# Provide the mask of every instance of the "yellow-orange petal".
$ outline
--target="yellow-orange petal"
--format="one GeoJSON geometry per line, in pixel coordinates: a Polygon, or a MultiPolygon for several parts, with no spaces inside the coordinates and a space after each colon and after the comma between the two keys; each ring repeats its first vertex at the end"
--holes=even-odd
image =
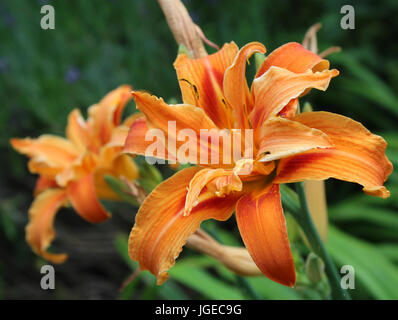
{"type": "Polygon", "coordinates": [[[68,197],[74,208],[78,214],[86,220],[92,223],[98,223],[107,220],[111,215],[107,212],[98,199],[95,187],[94,173],[90,173],[78,180],[70,182],[67,187],[68,197]]]}
{"type": "Polygon", "coordinates": [[[92,173],[98,165],[99,161],[99,156],[95,153],[89,152],[85,152],[71,165],[66,169],[56,175],[55,178],[56,181],[59,186],[64,187],[71,181],[75,181],[85,176],[89,173],[92,173]]]}
{"type": "Polygon", "coordinates": [[[247,121],[247,117],[251,107],[251,99],[249,90],[246,79],[246,64],[249,58],[256,52],[265,53],[266,51],[265,47],[260,43],[256,42],[251,42],[240,49],[239,53],[236,56],[231,66],[226,69],[223,84],[223,90],[226,99],[232,109],[233,127],[236,128],[249,128],[247,121]]]}
{"type": "Polygon", "coordinates": [[[39,176],[36,182],[35,188],[34,191],[34,195],[36,196],[47,189],[57,187],[57,183],[56,183],[55,179],[46,177],[47,176],[39,176]]]}
{"type": "Polygon", "coordinates": [[[299,97],[307,88],[315,88],[324,91],[326,90],[332,77],[337,76],[339,72],[336,69],[313,73],[311,72],[297,74],[282,68],[272,66],[266,73],[253,81],[252,90],[254,98],[255,104],[253,109],[249,116],[254,129],[255,129],[271,116],[276,115],[293,99],[299,97]]]}
{"type": "Polygon", "coordinates": [[[61,207],[67,203],[67,196],[64,190],[60,189],[47,189],[38,195],[34,200],[29,210],[29,223],[26,228],[26,240],[36,254],[54,263],[63,263],[67,258],[67,254],[56,254],[48,252],[47,250],[55,236],[53,224],[55,215],[59,209],[61,207]]]}
{"type": "Polygon", "coordinates": [[[95,186],[96,194],[99,199],[115,201],[121,201],[121,200],[120,196],[115,193],[109,186],[106,182],[104,178],[107,175],[114,176],[114,173],[112,169],[106,168],[99,168],[94,171],[94,182],[95,186]]]}
{"type": "Polygon", "coordinates": [[[270,119],[263,123],[260,129],[260,138],[258,154],[259,161],[270,161],[288,157],[300,153],[313,149],[322,148],[329,148],[333,146],[330,140],[326,134],[319,130],[308,127],[298,122],[278,117],[270,119]]]}
{"type": "Polygon", "coordinates": [[[214,122],[219,128],[228,128],[228,123],[226,107],[222,100],[223,98],[222,90],[223,86],[223,79],[225,71],[233,62],[235,57],[239,50],[236,43],[232,42],[224,45],[217,53],[198,59],[191,59],[184,54],[180,54],[177,58],[174,64],[179,82],[184,103],[195,105],[203,109],[206,113],[214,122]]]}
{"type": "Polygon", "coordinates": [[[103,148],[101,153],[99,162],[94,171],[95,188],[98,198],[118,201],[120,198],[107,184],[104,179],[105,175],[111,175],[120,179],[125,179],[131,182],[139,177],[139,172],[135,162],[127,154],[121,154],[121,147],[113,147],[108,144],[107,147],[103,148]]]}
{"type": "Polygon", "coordinates": [[[93,142],[91,136],[88,126],[81,114],[80,110],[75,109],[68,115],[68,123],[66,129],[66,136],[68,140],[72,141],[80,152],[84,152],[93,142]]]}
{"type": "Polygon", "coordinates": [[[297,116],[295,120],[305,125],[322,131],[328,135],[335,148],[312,151],[281,160],[278,167],[278,174],[276,178],[276,183],[286,183],[307,180],[322,180],[330,178],[334,178],[360,184],[364,187],[364,191],[369,194],[386,198],[391,194],[383,185],[392,171],[392,165],[385,155],[385,151],[387,144],[384,139],[379,136],[371,134],[363,125],[349,118],[339,115],[327,112],[305,112],[297,116]]]}
{"type": "Polygon", "coordinates": [[[300,44],[296,42],[290,42],[276,49],[266,58],[261,66],[257,72],[256,77],[259,77],[269,70],[273,66],[280,67],[286,69],[295,73],[303,73],[309,70],[315,71],[321,71],[325,70],[329,68],[329,64],[328,60],[323,59],[314,53],[306,49],[300,44]]]}
{"type": "Polygon", "coordinates": [[[123,154],[120,154],[114,161],[112,165],[112,169],[114,170],[116,176],[120,178],[124,178],[128,180],[128,181],[132,181],[138,178],[139,176],[139,171],[137,166],[133,160],[128,156],[123,154]]]}
{"type": "Polygon", "coordinates": [[[110,146],[115,147],[115,146],[124,147],[129,130],[129,126],[124,125],[120,125],[113,130],[112,133],[111,137],[109,141],[106,145],[106,146],[110,146]]]}
{"type": "Polygon", "coordinates": [[[196,206],[200,203],[200,195],[205,187],[209,194],[204,195],[205,197],[217,195],[215,196],[221,197],[229,194],[234,191],[242,191],[242,182],[239,177],[235,174],[233,170],[215,169],[203,169],[196,173],[189,183],[188,192],[186,196],[184,215],[188,215],[192,210],[196,206]]]}
{"type": "Polygon", "coordinates": [[[238,202],[236,208],[236,216],[240,233],[247,249],[256,264],[265,275],[272,280],[284,285],[291,287],[295,285],[295,269],[286,228],[286,223],[281,204],[279,185],[272,185],[261,193],[250,193],[242,197],[238,202]]]}
{"type": "Polygon", "coordinates": [[[325,181],[313,180],[308,180],[304,182],[304,186],[307,204],[308,204],[308,208],[315,226],[322,240],[326,243],[328,235],[328,219],[327,206],[325,185],[325,181]]]}
{"type": "MultiPolygon", "coordinates": [[[[40,170],[40,163],[45,168],[49,167],[57,171],[61,170],[67,167],[77,159],[79,155],[79,152],[73,143],[63,138],[52,135],[43,135],[36,139],[27,138],[21,139],[14,138],[10,140],[11,144],[15,150],[31,158],[36,165],[37,163],[37,170],[40,170]]],[[[41,173],[36,171],[33,173],[41,173]]]]}
{"type": "Polygon", "coordinates": [[[173,266],[189,235],[198,229],[202,221],[208,219],[225,220],[229,218],[234,210],[237,197],[233,196],[228,196],[224,198],[214,197],[202,202],[194,208],[189,216],[183,216],[186,195],[188,186],[190,181],[201,168],[195,167],[190,167],[180,171],[170,178],[161,183],[145,200],[141,206],[135,220],[135,224],[131,232],[129,240],[129,254],[132,259],[138,261],[141,270],[148,270],[158,278],[158,284],[162,284],[168,277],[167,270],[173,266]]]}

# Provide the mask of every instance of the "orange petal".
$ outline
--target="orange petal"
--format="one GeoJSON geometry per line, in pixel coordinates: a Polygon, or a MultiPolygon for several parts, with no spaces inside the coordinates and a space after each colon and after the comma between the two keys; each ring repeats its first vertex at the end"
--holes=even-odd
{"type": "Polygon", "coordinates": [[[139,176],[139,171],[137,166],[135,163],[129,156],[121,154],[115,160],[112,165],[112,167],[114,171],[116,176],[120,178],[124,178],[128,180],[128,181],[132,181],[138,178],[139,176]]]}
{"type": "Polygon", "coordinates": [[[129,126],[124,125],[120,125],[113,130],[112,133],[110,140],[106,145],[107,146],[117,146],[124,147],[129,130],[129,126]]]}
{"type": "Polygon", "coordinates": [[[138,178],[139,174],[138,169],[134,161],[127,155],[121,153],[121,147],[113,147],[108,145],[103,148],[102,147],[99,161],[95,169],[94,175],[96,192],[98,197],[103,199],[119,201],[120,197],[116,195],[104,180],[104,175],[111,175],[117,178],[123,179],[127,179],[128,181],[132,181],[138,178]]]}
{"type": "Polygon", "coordinates": [[[392,171],[392,165],[385,155],[385,151],[387,144],[384,139],[376,135],[371,134],[363,125],[349,118],[339,115],[327,112],[307,112],[301,114],[296,117],[297,121],[307,126],[321,130],[328,135],[335,148],[329,149],[312,151],[281,160],[278,169],[277,183],[287,183],[305,180],[323,180],[331,177],[342,180],[359,183],[363,186],[366,193],[385,198],[391,194],[383,185],[392,171]]]}
{"type": "Polygon", "coordinates": [[[167,270],[173,266],[188,236],[198,229],[202,221],[208,219],[213,218],[217,220],[225,220],[229,218],[233,212],[238,198],[234,196],[228,196],[224,198],[214,197],[202,202],[194,208],[189,216],[183,216],[186,195],[189,182],[200,169],[197,167],[189,167],[178,172],[173,176],[162,183],[145,199],[136,217],[135,224],[131,232],[129,240],[129,253],[131,258],[139,262],[139,266],[141,270],[148,270],[153,274],[157,276],[158,284],[162,284],[168,277],[167,270]]]}
{"type": "Polygon", "coordinates": [[[268,71],[261,76],[253,81],[252,90],[255,102],[254,108],[250,114],[250,119],[252,124],[255,129],[271,116],[276,115],[293,99],[298,97],[308,88],[315,88],[324,91],[326,90],[332,77],[338,76],[338,70],[327,70],[314,73],[310,72],[298,74],[292,72],[278,67],[271,67],[268,71]]]}
{"type": "Polygon", "coordinates": [[[174,153],[172,154],[167,151],[167,147],[165,145],[162,140],[155,139],[155,141],[145,139],[149,129],[145,117],[143,117],[135,120],[131,126],[128,133],[125,143],[123,151],[125,153],[136,155],[141,155],[145,156],[146,152],[151,145],[156,141],[161,147],[157,149],[154,153],[155,157],[160,159],[171,160],[175,161],[176,157],[174,153]]]}
{"type": "Polygon", "coordinates": [[[273,185],[262,193],[258,195],[251,193],[244,196],[238,201],[236,208],[236,216],[240,233],[247,249],[256,264],[265,275],[272,280],[284,285],[291,287],[295,285],[295,269],[286,228],[286,224],[280,199],[279,185],[273,185]]]}
{"type": "Polygon", "coordinates": [[[265,53],[266,51],[265,47],[260,43],[256,42],[252,42],[242,47],[236,56],[232,65],[227,68],[224,76],[223,89],[225,97],[232,108],[233,119],[234,121],[233,128],[249,128],[247,121],[247,116],[252,103],[247,103],[251,99],[249,90],[246,79],[246,63],[251,56],[256,52],[265,53]]]}
{"type": "Polygon", "coordinates": [[[57,187],[57,184],[55,180],[51,178],[49,178],[45,176],[39,176],[39,178],[37,179],[34,191],[34,195],[36,196],[40,193],[50,188],[57,187]]]}
{"type": "Polygon", "coordinates": [[[127,103],[131,98],[131,87],[127,85],[123,85],[110,92],[97,104],[89,108],[89,118],[88,122],[90,123],[91,129],[102,144],[104,144],[108,142],[111,136],[113,128],[119,125],[122,113],[127,103]]]}
{"type": "Polygon", "coordinates": [[[329,63],[327,60],[323,59],[314,53],[304,48],[301,44],[294,42],[290,42],[278,48],[271,53],[264,61],[262,65],[257,72],[256,77],[259,77],[269,70],[273,66],[283,68],[295,73],[303,73],[309,70],[315,71],[321,71],[325,70],[329,68],[329,63]]]}
{"type": "Polygon", "coordinates": [[[95,170],[94,175],[94,181],[96,193],[97,197],[104,200],[119,201],[121,201],[121,199],[109,186],[106,182],[104,178],[107,174],[108,175],[114,176],[114,171],[108,168],[99,168],[95,170]]]}
{"type": "Polygon", "coordinates": [[[80,216],[81,216],[86,220],[93,223],[97,223],[102,222],[108,219],[110,215],[105,209],[100,202],[97,196],[94,181],[94,173],[90,173],[85,176],[79,180],[75,181],[69,183],[67,187],[68,196],[74,208],[80,216]]]}
{"type": "Polygon", "coordinates": [[[189,128],[197,132],[201,129],[208,129],[217,128],[212,120],[207,116],[203,110],[193,105],[186,105],[182,104],[178,105],[169,105],[164,102],[162,98],[158,98],[145,92],[134,91],[133,94],[138,109],[143,112],[153,127],[158,128],[166,132],[167,132],[169,121],[176,121],[176,127],[177,131],[183,129],[189,128]]]}
{"type": "Polygon", "coordinates": [[[261,139],[259,145],[259,149],[258,153],[259,161],[270,161],[288,157],[292,155],[304,152],[312,149],[323,148],[329,148],[333,146],[326,134],[319,130],[308,127],[298,122],[278,117],[279,118],[272,118],[263,123],[260,129],[261,135],[261,139]]]}
{"type": "Polygon", "coordinates": [[[92,140],[88,125],[87,124],[82,116],[80,111],[78,109],[74,109],[68,116],[68,123],[66,129],[66,136],[69,140],[73,142],[80,152],[84,152],[91,143],[92,145],[92,140]]]}
{"type": "Polygon", "coordinates": [[[217,53],[198,59],[191,59],[184,54],[180,54],[175,61],[174,66],[177,72],[184,103],[195,105],[204,109],[206,113],[214,122],[219,128],[228,128],[228,123],[226,107],[222,100],[223,77],[226,69],[232,64],[239,49],[235,43],[232,42],[223,46],[217,53]]]}
{"type": "Polygon", "coordinates": [[[297,110],[299,106],[299,102],[297,97],[296,99],[292,99],[277,115],[287,119],[293,119],[297,113],[297,110]]]}
{"type": "Polygon", "coordinates": [[[93,172],[98,165],[99,161],[99,156],[95,153],[89,152],[85,152],[70,166],[66,169],[56,175],[55,179],[58,185],[64,187],[71,181],[75,181],[80,179],[88,174],[93,172]]]}
{"type": "Polygon", "coordinates": [[[184,215],[189,215],[192,209],[199,204],[201,200],[199,196],[204,188],[207,187],[208,191],[206,197],[215,195],[219,197],[222,197],[229,194],[234,191],[242,191],[242,182],[236,174],[232,170],[216,169],[204,169],[195,174],[195,176],[191,180],[189,184],[188,192],[186,198],[185,206],[184,215]]]}
{"type": "MultiPolygon", "coordinates": [[[[218,137],[219,145],[223,139],[223,132],[230,139],[229,132],[220,130],[216,127],[214,123],[205,113],[202,109],[191,105],[168,105],[162,99],[143,92],[134,92],[133,94],[138,108],[145,114],[148,124],[151,127],[159,129],[164,133],[165,141],[176,141],[176,150],[168,148],[167,158],[176,157],[176,151],[182,145],[186,143],[178,138],[180,133],[187,130],[191,130],[195,139],[191,139],[187,143],[191,142],[196,143],[196,153],[189,158],[189,163],[198,163],[201,152],[210,157],[213,150],[217,156],[222,156],[222,150],[215,144],[214,139],[210,139],[206,136],[201,136],[202,130],[208,130],[210,136],[218,137]],[[168,130],[171,124],[175,125],[175,130],[168,130]]],[[[147,143],[142,138],[145,131],[145,135],[148,130],[143,123],[137,120],[130,129],[130,132],[126,142],[125,152],[145,151],[153,142],[147,143]],[[141,142],[136,140],[142,139],[141,142]]],[[[164,152],[157,157],[163,158],[166,156],[164,152]]],[[[160,145],[164,145],[163,140],[160,145]]],[[[185,162],[178,159],[179,162],[185,162]]],[[[222,164],[222,161],[217,162],[222,164]]]]}
{"type": "Polygon", "coordinates": [[[38,195],[34,200],[29,210],[29,223],[26,228],[26,240],[36,254],[54,263],[63,263],[67,258],[67,254],[54,254],[47,251],[47,250],[55,236],[53,225],[55,215],[59,208],[67,203],[67,196],[64,190],[58,189],[47,189],[38,195]]]}
{"type": "Polygon", "coordinates": [[[43,135],[36,139],[27,138],[23,139],[17,139],[15,138],[10,140],[12,146],[19,152],[26,155],[32,159],[32,166],[29,168],[33,170],[32,173],[41,173],[41,168],[46,169],[50,168],[55,172],[59,172],[61,171],[73,163],[79,156],[79,152],[73,143],[61,137],[50,135],[43,135]]]}

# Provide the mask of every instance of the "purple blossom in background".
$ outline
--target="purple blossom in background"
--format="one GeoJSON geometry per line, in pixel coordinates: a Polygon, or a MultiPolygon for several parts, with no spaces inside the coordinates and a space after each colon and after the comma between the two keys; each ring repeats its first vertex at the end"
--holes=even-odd
{"type": "Polygon", "coordinates": [[[65,81],[68,83],[74,83],[80,79],[80,75],[81,75],[80,71],[77,67],[73,66],[70,66],[67,71],[65,77],[65,81]]]}

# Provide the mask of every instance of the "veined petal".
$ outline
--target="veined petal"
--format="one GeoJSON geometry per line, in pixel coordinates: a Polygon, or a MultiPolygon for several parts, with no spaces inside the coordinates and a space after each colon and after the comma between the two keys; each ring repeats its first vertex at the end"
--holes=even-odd
{"type": "Polygon", "coordinates": [[[280,67],[288,70],[295,73],[303,73],[309,70],[315,71],[321,71],[325,70],[329,68],[329,64],[328,60],[323,59],[314,53],[306,49],[300,44],[296,42],[292,42],[285,44],[273,51],[264,61],[262,65],[257,72],[256,77],[259,77],[269,70],[273,66],[280,67]]]}
{"type": "Polygon", "coordinates": [[[252,125],[255,129],[271,116],[276,115],[293,99],[298,97],[308,88],[315,88],[324,91],[326,90],[332,77],[338,76],[338,70],[327,70],[314,73],[310,72],[297,74],[282,68],[272,66],[266,73],[253,81],[252,90],[255,102],[254,108],[250,114],[250,118],[252,125]]]}
{"type": "Polygon", "coordinates": [[[170,178],[161,183],[145,200],[141,206],[135,220],[135,224],[131,232],[129,240],[129,254],[132,259],[138,261],[141,270],[148,270],[153,274],[157,276],[158,284],[162,284],[168,277],[167,270],[173,266],[189,235],[198,229],[202,221],[208,219],[213,218],[217,220],[227,220],[233,213],[238,196],[228,196],[224,198],[214,197],[202,202],[194,208],[189,216],[183,215],[187,189],[190,181],[201,168],[195,167],[190,167],[180,171],[170,178]]]}
{"type": "Polygon", "coordinates": [[[200,195],[205,187],[208,192],[203,196],[215,196],[222,197],[229,194],[234,191],[242,191],[242,182],[239,177],[235,174],[233,170],[215,169],[203,169],[196,173],[195,176],[190,181],[185,203],[184,215],[189,215],[193,208],[200,203],[200,195]]]}
{"type": "Polygon", "coordinates": [[[34,165],[31,168],[35,171],[32,173],[41,173],[39,168],[52,168],[54,172],[58,172],[66,168],[78,158],[79,152],[73,143],[61,137],[50,135],[43,135],[36,139],[27,138],[23,139],[18,139],[14,138],[10,140],[12,146],[19,152],[26,155],[32,159],[34,165]]]}
{"type": "Polygon", "coordinates": [[[227,101],[232,108],[233,122],[234,120],[233,128],[249,128],[247,121],[247,117],[251,107],[248,102],[251,100],[250,94],[246,79],[246,64],[249,58],[256,52],[265,53],[266,51],[265,47],[260,43],[256,42],[252,42],[242,47],[236,56],[231,66],[227,68],[224,76],[223,87],[224,94],[227,101]]]}
{"type": "Polygon", "coordinates": [[[184,104],[170,105],[166,104],[162,98],[158,98],[145,92],[134,91],[133,96],[139,110],[142,111],[153,126],[153,127],[158,128],[167,133],[168,125],[170,121],[175,121],[177,130],[190,128],[197,132],[201,129],[208,129],[217,128],[213,121],[207,116],[203,110],[193,105],[184,104]]]}
{"type": "Polygon", "coordinates": [[[379,136],[371,134],[363,125],[349,118],[339,115],[327,112],[305,112],[297,116],[295,120],[305,125],[322,131],[328,135],[335,148],[312,151],[281,160],[278,167],[278,173],[275,183],[287,183],[305,180],[322,180],[332,178],[358,183],[362,185],[366,193],[385,198],[391,194],[383,185],[392,171],[392,165],[385,155],[385,151],[387,144],[384,139],[379,136]]]}
{"type": "MultiPolygon", "coordinates": [[[[176,150],[171,149],[167,144],[167,154],[164,152],[156,157],[170,159],[177,156],[176,151],[181,146],[185,144],[195,144],[197,152],[189,157],[189,163],[198,163],[202,155],[209,157],[213,152],[217,159],[224,156],[219,144],[225,140],[231,141],[231,137],[228,131],[218,129],[212,120],[206,114],[202,109],[191,105],[167,105],[163,100],[144,92],[134,92],[133,94],[138,108],[146,115],[147,127],[137,119],[132,126],[129,133],[124,151],[127,152],[139,151],[145,153],[146,148],[154,142],[146,143],[145,138],[141,141],[135,141],[148,132],[149,127],[159,129],[164,133],[164,142],[175,141],[176,145],[176,150]],[[191,139],[182,141],[179,137],[181,133],[185,136],[190,131],[192,135],[191,139]],[[209,134],[203,134],[204,130],[209,134]]],[[[161,145],[164,145],[163,141],[159,141],[161,145]]],[[[217,162],[222,164],[223,160],[217,162]]],[[[183,162],[178,159],[177,162],[183,162]]]]}
{"type": "Polygon", "coordinates": [[[223,79],[225,71],[233,62],[235,57],[239,50],[236,43],[232,42],[224,45],[217,53],[198,59],[191,59],[184,54],[180,54],[177,58],[174,64],[179,81],[184,103],[194,105],[203,108],[207,115],[213,120],[215,124],[221,128],[228,128],[227,107],[223,102],[223,96],[222,92],[223,84],[223,79]]]}
{"type": "Polygon", "coordinates": [[[26,228],[26,240],[36,254],[54,263],[63,263],[67,258],[67,254],[56,254],[48,252],[47,250],[55,236],[53,225],[55,215],[59,209],[61,207],[67,203],[67,196],[64,190],[60,189],[47,189],[38,195],[34,200],[29,210],[29,223],[26,228]]]}
{"type": "Polygon", "coordinates": [[[35,188],[34,191],[34,195],[36,196],[47,189],[57,187],[57,183],[56,183],[55,179],[46,177],[47,176],[39,176],[36,182],[35,188]]]}
{"type": "Polygon", "coordinates": [[[272,280],[287,286],[294,286],[295,282],[295,269],[286,228],[286,224],[280,199],[279,185],[272,185],[259,194],[251,193],[244,196],[238,201],[236,208],[236,216],[240,233],[247,249],[256,264],[265,275],[272,280]]]}
{"type": "Polygon", "coordinates": [[[102,222],[108,219],[110,215],[105,209],[100,202],[97,196],[94,181],[94,173],[90,173],[78,180],[70,182],[67,187],[67,191],[69,199],[77,213],[81,216],[86,220],[93,223],[97,223],[102,222]]]}
{"type": "Polygon", "coordinates": [[[322,148],[329,148],[333,146],[330,140],[326,134],[319,130],[308,127],[298,122],[278,117],[276,118],[272,118],[263,123],[260,129],[260,133],[261,139],[259,144],[258,157],[260,157],[260,161],[270,161],[288,157],[300,153],[313,149],[322,148]]]}

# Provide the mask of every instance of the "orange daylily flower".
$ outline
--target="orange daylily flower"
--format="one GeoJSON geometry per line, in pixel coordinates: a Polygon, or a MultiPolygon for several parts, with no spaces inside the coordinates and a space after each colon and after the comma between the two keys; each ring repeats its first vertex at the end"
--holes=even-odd
{"type": "MultiPolygon", "coordinates": [[[[132,259],[138,261],[141,270],[148,270],[156,276],[160,285],[168,278],[167,270],[173,266],[188,236],[198,229],[202,221],[207,219],[226,220],[236,211],[236,217],[241,236],[252,258],[262,272],[272,280],[288,286],[295,285],[295,271],[278,184],[309,180],[323,180],[331,177],[361,184],[367,194],[383,197],[389,197],[389,192],[383,185],[392,170],[392,165],[385,155],[386,143],[381,137],[372,134],[359,123],[343,116],[327,112],[308,112],[297,115],[298,99],[312,88],[326,90],[332,77],[339,75],[337,70],[329,70],[329,62],[304,48],[299,43],[288,43],[275,50],[267,57],[258,71],[249,90],[245,74],[246,62],[254,52],[266,53],[265,47],[259,43],[250,43],[240,49],[232,42],[223,46],[217,53],[198,59],[192,59],[182,53],[176,58],[175,65],[184,103],[180,105],[168,105],[162,100],[144,92],[134,91],[133,95],[137,106],[146,117],[138,118],[132,125],[123,150],[128,153],[145,155],[145,150],[152,143],[144,140],[149,128],[158,128],[164,132],[166,139],[175,139],[167,131],[167,121],[176,121],[176,134],[186,127],[199,134],[200,129],[228,130],[241,129],[253,129],[254,135],[252,159],[241,159],[231,164],[200,164],[197,156],[191,159],[196,166],[183,169],[157,187],[144,201],[137,215],[129,240],[129,254],[132,259]],[[241,174],[241,168],[247,165],[252,167],[251,174],[241,174]]],[[[160,157],[174,160],[175,154],[167,149],[160,157]]],[[[213,144],[204,144],[200,140],[197,151],[205,147],[212,148],[213,144]]]]}
{"type": "Polygon", "coordinates": [[[55,236],[53,224],[54,217],[59,208],[70,204],[82,218],[93,223],[98,223],[106,220],[111,216],[98,199],[119,200],[118,196],[108,187],[104,180],[104,175],[110,174],[118,178],[124,177],[130,181],[138,177],[138,170],[132,159],[126,155],[120,155],[128,132],[129,127],[136,116],[128,118],[121,125],[121,117],[124,107],[131,97],[131,87],[126,85],[120,87],[106,95],[99,103],[92,106],[88,109],[88,121],[84,120],[78,109],[73,110],[69,115],[65,138],[52,135],[43,135],[36,139],[27,138],[23,139],[11,139],[11,144],[17,151],[26,155],[30,158],[29,169],[31,173],[39,174],[35,189],[35,198],[29,210],[29,223],[26,228],[26,238],[35,253],[54,263],[63,263],[67,258],[67,254],[57,254],[46,251],[55,236]]]}

